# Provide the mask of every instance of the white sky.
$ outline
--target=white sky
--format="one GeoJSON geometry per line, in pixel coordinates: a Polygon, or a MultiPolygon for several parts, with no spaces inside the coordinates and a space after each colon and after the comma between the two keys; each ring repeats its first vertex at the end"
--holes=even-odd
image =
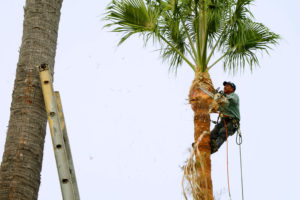
{"type": "MultiPolygon", "coordinates": [[[[120,36],[102,29],[101,15],[110,0],[70,1],[64,0],[59,32],[55,71],[55,89],[60,91],[82,200],[121,199],[142,200],[183,200],[181,185],[182,172],[179,167],[183,164],[188,155],[188,149],[193,141],[193,114],[186,100],[190,85],[193,79],[193,73],[186,64],[179,69],[177,76],[168,72],[168,63],[162,64],[158,54],[152,46],[144,48],[141,38],[136,37],[129,40],[120,47],[116,46],[120,36]]],[[[300,109],[296,103],[299,102],[300,69],[298,64],[300,41],[299,11],[300,3],[296,0],[257,0],[252,10],[257,20],[263,23],[282,36],[280,44],[270,54],[260,58],[261,68],[255,69],[253,73],[238,74],[234,77],[223,72],[221,63],[211,73],[215,87],[221,86],[223,80],[230,80],[236,83],[240,101],[242,131],[244,139],[243,146],[244,187],[245,199],[253,199],[294,200],[299,199],[299,182],[300,176],[299,147],[300,133],[297,127],[300,109]]],[[[1,95],[0,114],[0,154],[2,155],[4,146],[19,47],[21,43],[24,1],[0,1],[0,55],[1,60],[0,73],[0,91],[1,95]]],[[[47,130],[44,159],[39,197],[40,200],[61,199],[61,195],[49,131],[47,130]]],[[[224,144],[218,153],[212,155],[212,175],[215,194],[222,193],[220,200],[228,199],[226,173],[226,148],[224,144]]],[[[235,137],[230,137],[229,144],[230,185],[233,200],[241,200],[239,161],[238,147],[235,143],[235,137]]]]}

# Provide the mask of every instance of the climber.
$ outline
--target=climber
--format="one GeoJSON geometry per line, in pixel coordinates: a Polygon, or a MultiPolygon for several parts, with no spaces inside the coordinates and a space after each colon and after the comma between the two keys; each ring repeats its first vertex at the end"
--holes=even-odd
{"type": "Polygon", "coordinates": [[[221,118],[217,123],[211,132],[210,139],[211,150],[211,154],[215,153],[226,140],[227,139],[226,132],[226,127],[227,129],[227,136],[231,136],[236,132],[239,127],[240,116],[239,107],[239,98],[237,94],[235,93],[236,87],[234,83],[224,81],[223,84],[224,85],[225,101],[223,96],[223,101],[218,102],[220,106],[219,105],[220,118],[221,118]]]}

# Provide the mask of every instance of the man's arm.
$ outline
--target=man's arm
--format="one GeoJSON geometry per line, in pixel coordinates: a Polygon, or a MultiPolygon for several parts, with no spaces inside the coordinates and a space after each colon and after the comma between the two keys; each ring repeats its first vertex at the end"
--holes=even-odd
{"type": "Polygon", "coordinates": [[[230,94],[226,96],[229,102],[230,101],[234,103],[238,103],[239,99],[238,95],[234,93],[233,93],[231,94],[230,94]]]}

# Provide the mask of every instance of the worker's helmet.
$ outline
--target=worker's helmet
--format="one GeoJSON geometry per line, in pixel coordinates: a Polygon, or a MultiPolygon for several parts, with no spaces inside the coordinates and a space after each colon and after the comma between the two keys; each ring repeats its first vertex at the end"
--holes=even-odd
{"type": "Polygon", "coordinates": [[[229,82],[225,81],[223,82],[223,86],[224,86],[228,84],[232,87],[235,92],[236,89],[236,85],[234,83],[227,81],[229,82]]]}

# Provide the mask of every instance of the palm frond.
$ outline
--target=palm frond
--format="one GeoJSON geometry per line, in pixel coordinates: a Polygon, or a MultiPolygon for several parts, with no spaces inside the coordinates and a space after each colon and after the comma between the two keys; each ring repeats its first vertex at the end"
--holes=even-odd
{"type": "Polygon", "coordinates": [[[238,29],[240,24],[243,24],[245,20],[246,20],[253,17],[252,13],[251,12],[248,7],[249,7],[254,0],[230,0],[225,2],[225,6],[227,10],[226,14],[224,15],[226,23],[225,28],[226,26],[226,32],[221,36],[220,41],[218,45],[220,50],[221,49],[222,49],[229,38],[227,37],[231,34],[229,33],[238,29]]]}
{"type": "Polygon", "coordinates": [[[249,16],[252,17],[254,17],[253,16],[249,8],[248,8],[254,0],[237,0],[236,5],[235,3],[235,8],[234,13],[232,18],[232,22],[235,23],[236,21],[243,20],[247,19],[249,16]]]}
{"type": "Polygon", "coordinates": [[[213,43],[218,37],[222,31],[225,25],[226,21],[226,14],[228,11],[227,1],[225,0],[211,0],[211,1],[208,5],[207,19],[208,27],[208,39],[209,47],[212,48],[213,43]]]}
{"type": "Polygon", "coordinates": [[[176,50],[168,45],[163,45],[163,48],[161,48],[161,53],[163,60],[165,60],[169,61],[170,65],[170,69],[175,68],[175,69],[180,65],[182,64],[183,59],[180,55],[179,56],[177,51],[179,51],[184,55],[186,54],[187,45],[186,41],[187,37],[182,26],[180,18],[177,11],[178,8],[176,4],[171,7],[169,3],[170,8],[169,11],[164,13],[164,14],[160,22],[161,26],[160,27],[161,33],[177,50],[176,52],[176,50]]]}
{"type": "Polygon", "coordinates": [[[155,37],[158,33],[158,20],[160,12],[155,6],[151,6],[149,3],[147,6],[143,0],[113,0],[107,8],[106,17],[103,19],[111,22],[107,24],[106,23],[105,27],[115,27],[111,30],[114,32],[121,32],[124,34],[119,43],[119,45],[121,44],[132,35],[138,33],[146,35],[146,39],[153,35],[155,37]]]}
{"type": "Polygon", "coordinates": [[[119,45],[135,34],[142,34],[145,44],[151,38],[159,43],[161,55],[164,61],[169,61],[170,65],[170,69],[175,69],[185,61],[195,72],[199,69],[202,71],[209,69],[217,63],[225,58],[224,69],[235,71],[245,67],[248,63],[251,70],[253,66],[258,65],[257,51],[266,52],[270,49],[270,45],[276,44],[280,36],[270,31],[262,24],[253,22],[253,16],[249,8],[254,0],[112,0],[111,4],[107,8],[104,20],[109,22],[104,26],[111,28],[113,32],[118,32],[123,34],[120,40],[119,45]],[[217,50],[222,51],[223,55],[207,68],[208,63],[217,50]],[[193,64],[189,58],[193,58],[194,62],[193,64]],[[211,50],[208,55],[207,50],[211,50]]]}
{"type": "Polygon", "coordinates": [[[268,53],[268,49],[271,49],[270,45],[276,45],[280,36],[270,31],[267,27],[260,23],[254,22],[250,19],[246,19],[243,23],[238,23],[237,30],[233,30],[230,34],[227,45],[226,43],[227,51],[226,49],[227,54],[225,57],[224,68],[229,70],[236,71],[240,68],[244,69],[247,62],[251,71],[254,66],[259,64],[256,54],[259,51],[268,53]]]}

